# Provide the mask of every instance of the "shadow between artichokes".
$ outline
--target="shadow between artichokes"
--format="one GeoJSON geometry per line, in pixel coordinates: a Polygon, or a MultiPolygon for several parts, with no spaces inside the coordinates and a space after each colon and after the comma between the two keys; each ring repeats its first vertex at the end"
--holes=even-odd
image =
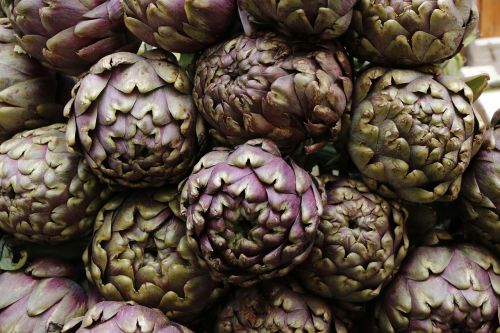
{"type": "Polygon", "coordinates": [[[187,75],[179,66],[173,54],[159,50],[152,50],[139,55],[123,52],[115,53],[105,57],[92,67],[73,89],[73,99],[66,105],[65,114],[69,118],[67,139],[70,148],[82,151],[93,172],[104,182],[117,189],[124,188],[136,188],[157,187],[167,184],[175,184],[185,176],[197,159],[199,152],[203,149],[205,138],[204,124],[196,109],[191,96],[191,85],[187,75]]]}
{"type": "Polygon", "coordinates": [[[182,188],[181,199],[181,210],[187,221],[187,234],[189,247],[196,252],[202,265],[208,268],[214,279],[242,286],[249,286],[263,280],[284,276],[306,259],[310,252],[315,238],[320,216],[323,210],[323,199],[320,188],[309,174],[293,162],[282,158],[277,146],[271,140],[255,139],[233,149],[218,148],[207,154],[197,163],[182,188]]]}
{"type": "Polygon", "coordinates": [[[327,200],[320,221],[315,243],[310,255],[303,264],[296,269],[295,274],[306,288],[319,296],[335,299],[342,302],[368,302],[379,295],[383,287],[389,283],[396,274],[407,253],[409,245],[406,229],[407,211],[394,201],[388,201],[370,191],[363,182],[353,179],[324,177],[327,200]]]}
{"type": "Polygon", "coordinates": [[[200,266],[196,257],[188,246],[185,221],[179,219],[179,206],[178,195],[175,189],[162,188],[145,190],[132,193],[117,194],[102,208],[96,218],[95,229],[92,242],[83,256],[87,277],[107,300],[122,301],[134,301],[140,305],[161,309],[169,318],[184,322],[192,321],[204,311],[218,302],[225,292],[225,285],[212,280],[207,269],[200,266]]]}
{"type": "Polygon", "coordinates": [[[387,198],[397,198],[416,203],[431,203],[435,201],[452,201],[457,199],[461,186],[462,177],[472,158],[479,150],[484,139],[486,124],[482,116],[477,113],[472,104],[474,100],[473,91],[459,78],[411,70],[372,67],[362,72],[357,80],[353,102],[352,123],[348,145],[350,156],[363,176],[364,180],[368,187],[387,198]]]}

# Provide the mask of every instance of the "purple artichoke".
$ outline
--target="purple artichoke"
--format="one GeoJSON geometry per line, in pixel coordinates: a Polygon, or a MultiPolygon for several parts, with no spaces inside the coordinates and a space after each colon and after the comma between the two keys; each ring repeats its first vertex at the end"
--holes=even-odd
{"type": "Polygon", "coordinates": [[[364,183],[356,180],[346,179],[327,179],[326,184],[326,190],[327,200],[318,229],[317,237],[310,256],[296,272],[304,286],[311,291],[323,297],[335,299],[346,302],[366,302],[378,296],[382,288],[392,279],[406,255],[409,245],[406,230],[407,213],[397,202],[387,201],[375,194],[370,192],[364,183]]]}
{"type": "Polygon", "coordinates": [[[38,260],[31,265],[27,267],[25,271],[11,272],[5,272],[0,274],[0,323],[0,332],[5,333],[36,333],[59,332],[69,320],[83,315],[87,309],[87,297],[83,289],[75,282],[70,279],[75,273],[75,268],[55,259],[49,258],[44,258],[38,260]]]}
{"type": "Polygon", "coordinates": [[[158,189],[118,195],[113,198],[102,208],[97,217],[92,243],[84,257],[88,279],[92,282],[107,300],[124,301],[134,301],[141,305],[161,309],[169,318],[183,322],[192,320],[218,301],[224,293],[224,285],[212,280],[207,269],[200,267],[196,257],[187,244],[185,222],[179,218],[179,204],[176,189],[158,189]]]}
{"type": "Polygon", "coordinates": [[[350,61],[342,46],[336,42],[318,44],[293,42],[271,33],[252,37],[240,36],[205,51],[198,61],[193,94],[196,105],[206,120],[213,128],[210,133],[219,141],[225,144],[236,145],[255,138],[265,138],[273,140],[281,149],[295,149],[304,139],[324,137],[323,141],[337,136],[341,129],[342,119],[350,109],[350,99],[352,91],[352,73],[350,61]]]}
{"type": "Polygon", "coordinates": [[[275,144],[269,140],[256,139],[230,150],[222,148],[217,149],[204,156],[195,167],[192,174],[187,180],[182,190],[181,201],[183,213],[187,218],[187,232],[189,245],[198,255],[202,264],[208,267],[214,279],[245,286],[264,280],[285,275],[306,259],[312,247],[323,208],[322,197],[313,179],[292,161],[284,160],[275,144]]]}
{"type": "Polygon", "coordinates": [[[12,0],[14,4],[10,18],[19,35],[18,42],[24,50],[47,66],[72,75],[76,75],[85,71],[102,57],[117,51],[136,51],[140,44],[128,34],[123,21],[123,9],[119,0],[12,0]]]}
{"type": "Polygon", "coordinates": [[[500,311],[500,263],[492,254],[481,248],[470,245],[461,245],[452,247],[421,247],[416,249],[405,262],[396,278],[384,292],[383,297],[379,299],[375,312],[375,332],[385,333],[390,332],[396,333],[411,332],[466,332],[475,333],[498,332],[500,311]]]}
{"type": "Polygon", "coordinates": [[[54,244],[76,239],[91,231],[97,212],[110,194],[93,174],[81,155],[68,152],[66,142],[66,124],[56,124],[47,127],[21,132],[0,145],[0,228],[25,241],[49,244],[54,244]]]}
{"type": "Polygon", "coordinates": [[[178,66],[175,58],[172,54],[158,50],[145,52],[142,56],[130,53],[116,53],[103,58],[83,77],[73,90],[73,99],[66,105],[65,114],[70,117],[68,128],[68,145],[82,151],[90,167],[101,180],[115,187],[144,188],[178,182],[187,174],[196,160],[204,141],[204,127],[202,119],[198,115],[191,96],[191,86],[186,73],[178,66]]]}
{"type": "Polygon", "coordinates": [[[347,329],[343,322],[333,317],[332,309],[326,302],[315,296],[304,293],[297,284],[293,283],[282,284],[272,280],[249,288],[238,289],[232,298],[223,306],[218,315],[215,332],[220,333],[247,332],[286,333],[301,332],[316,333],[347,333],[347,329]]]}
{"type": "Polygon", "coordinates": [[[478,151],[483,141],[486,123],[473,107],[474,94],[471,88],[460,78],[418,71],[373,67],[362,72],[357,80],[353,102],[352,123],[348,145],[349,153],[369,188],[388,198],[398,198],[417,203],[431,203],[437,201],[452,201],[457,199],[460,191],[462,177],[472,158],[478,151]]]}
{"type": "Polygon", "coordinates": [[[298,1],[288,0],[238,0],[238,5],[242,14],[242,20],[246,31],[253,30],[250,26],[252,23],[278,26],[279,30],[289,35],[316,36],[323,40],[329,40],[340,37],[348,28],[351,22],[353,11],[353,7],[358,0],[337,0],[333,1],[321,0],[302,0],[298,1]]]}
{"type": "Polygon", "coordinates": [[[0,23],[0,142],[5,141],[18,132],[39,127],[63,120],[63,104],[58,103],[58,93],[61,89],[56,78],[55,73],[41,66],[38,61],[25,54],[15,43],[15,34],[7,18],[1,18],[0,23]]]}
{"type": "MultiPolygon", "coordinates": [[[[486,146],[476,155],[464,176],[462,190],[460,197],[464,213],[462,217],[465,222],[465,226],[466,230],[471,237],[488,247],[500,256],[500,123],[498,124],[493,124],[491,148],[486,146]]],[[[500,110],[494,118],[500,119],[500,110]]]]}
{"type": "Polygon", "coordinates": [[[222,40],[227,34],[236,17],[236,0],[140,0],[122,0],[125,13],[125,23],[127,27],[135,36],[149,44],[172,52],[189,53],[199,51],[222,40]]]}
{"type": "Polygon", "coordinates": [[[403,66],[412,67],[443,62],[460,51],[466,39],[475,32],[478,21],[477,0],[359,0],[354,9],[352,22],[343,39],[351,54],[358,58],[373,63],[397,68],[403,66]]]}
{"type": "Polygon", "coordinates": [[[71,332],[82,333],[193,333],[192,331],[183,326],[168,320],[161,311],[154,309],[138,305],[132,302],[119,302],[105,301],[97,304],[89,310],[83,317],[75,319],[66,324],[62,332],[67,333],[71,332]]]}

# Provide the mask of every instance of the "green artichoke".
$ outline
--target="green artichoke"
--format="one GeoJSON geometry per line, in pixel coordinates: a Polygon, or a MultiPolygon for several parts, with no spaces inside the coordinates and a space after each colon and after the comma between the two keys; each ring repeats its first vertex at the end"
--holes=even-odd
{"type": "Polygon", "coordinates": [[[159,189],[136,192],[132,194],[120,194],[113,198],[102,208],[97,217],[93,239],[88,251],[84,254],[87,276],[107,300],[124,301],[134,301],[141,305],[160,309],[170,318],[186,322],[193,319],[219,300],[224,293],[224,287],[221,283],[215,282],[211,279],[208,271],[200,266],[195,255],[189,248],[187,243],[185,222],[179,219],[179,204],[176,190],[159,189]]]}
{"type": "Polygon", "coordinates": [[[9,16],[19,36],[18,42],[25,51],[47,66],[72,75],[80,74],[85,71],[102,57],[117,51],[136,51],[140,43],[128,34],[123,21],[123,9],[119,0],[11,0],[7,0],[13,4],[12,12],[9,16]]]}
{"type": "Polygon", "coordinates": [[[408,67],[439,63],[453,57],[463,47],[464,41],[476,28],[478,21],[478,12],[475,0],[359,0],[355,7],[351,25],[344,37],[345,43],[351,54],[358,58],[378,64],[395,67],[402,66],[408,67]]]}
{"type": "Polygon", "coordinates": [[[142,56],[130,53],[116,53],[105,57],[92,67],[87,75],[83,77],[73,90],[73,98],[66,106],[64,114],[70,118],[68,128],[68,142],[70,147],[78,147],[83,153],[94,173],[103,181],[115,187],[141,188],[176,183],[183,178],[195,162],[204,141],[204,126],[202,120],[198,115],[191,96],[191,87],[187,74],[178,66],[174,55],[158,50],[145,52],[142,56]]]}
{"type": "Polygon", "coordinates": [[[20,49],[15,43],[15,34],[7,18],[1,18],[0,23],[0,142],[5,141],[18,132],[39,127],[62,120],[63,116],[63,105],[58,103],[58,82],[54,73],[42,67],[36,60],[31,58],[20,49]]]}
{"type": "Polygon", "coordinates": [[[330,40],[338,37],[345,33],[351,22],[353,11],[353,7],[358,0],[336,0],[332,1],[322,0],[303,0],[297,1],[287,0],[283,1],[273,0],[261,1],[263,0],[238,0],[238,5],[242,14],[242,21],[247,32],[252,28],[248,25],[252,23],[278,25],[279,29],[288,34],[307,36],[317,36],[323,40],[330,40]]]}
{"type": "Polygon", "coordinates": [[[45,258],[37,261],[27,267],[25,271],[11,272],[5,272],[0,274],[0,320],[0,332],[5,333],[36,333],[59,332],[70,319],[81,316],[87,311],[87,297],[84,291],[77,283],[70,279],[75,273],[74,267],[53,258],[45,258]]]}
{"type": "Polygon", "coordinates": [[[277,147],[271,140],[255,139],[232,150],[219,148],[205,155],[198,163],[184,185],[181,196],[181,209],[187,220],[187,233],[189,245],[199,256],[201,264],[208,267],[213,278],[246,287],[259,281],[285,275],[307,258],[314,242],[320,216],[323,210],[323,199],[314,181],[309,174],[294,163],[283,159],[277,147]]]}
{"type": "Polygon", "coordinates": [[[292,42],[271,33],[254,37],[240,36],[205,51],[198,61],[197,65],[193,95],[196,105],[204,117],[213,128],[210,133],[219,141],[225,144],[234,145],[244,143],[247,139],[266,138],[275,141],[280,148],[293,149],[302,141],[310,137],[335,136],[340,130],[343,116],[348,112],[352,90],[352,71],[349,59],[341,45],[336,42],[313,44],[292,42]]]}
{"type": "MultiPolygon", "coordinates": [[[[491,249],[498,255],[500,255],[500,124],[494,124],[493,135],[494,144],[490,147],[485,147],[476,155],[464,176],[462,191],[460,196],[464,214],[461,215],[465,222],[465,227],[470,236],[491,249]]],[[[500,116],[500,112],[498,112],[496,117],[500,116]]]]}
{"type": "Polygon", "coordinates": [[[149,44],[172,52],[187,53],[192,53],[203,49],[222,40],[228,33],[236,17],[236,0],[140,0],[122,0],[125,13],[125,23],[127,27],[135,36],[149,44]]]}
{"type": "Polygon", "coordinates": [[[221,308],[218,315],[215,332],[220,333],[246,332],[287,333],[299,332],[318,333],[348,333],[347,328],[341,320],[334,320],[332,310],[326,302],[319,298],[305,293],[294,283],[283,284],[275,281],[270,281],[248,288],[237,289],[233,297],[221,308]]]}
{"type": "Polygon", "coordinates": [[[350,179],[326,179],[326,193],[327,199],[318,229],[318,233],[311,254],[301,267],[297,269],[296,273],[303,285],[309,290],[323,297],[336,299],[345,302],[366,302],[378,296],[381,290],[392,278],[396,273],[407,252],[409,244],[406,232],[405,222],[407,218],[407,213],[398,203],[385,200],[379,196],[370,192],[363,182],[350,179]]]}
{"type": "Polygon", "coordinates": [[[462,176],[470,162],[481,146],[486,126],[484,120],[473,108],[473,92],[461,79],[409,70],[390,69],[375,67],[361,73],[356,85],[348,150],[355,164],[363,175],[368,187],[379,192],[383,196],[389,198],[400,198],[411,202],[426,203],[437,201],[451,201],[457,198],[460,191],[462,176]]]}
{"type": "Polygon", "coordinates": [[[67,333],[71,332],[80,333],[193,333],[188,328],[168,320],[161,311],[154,309],[138,305],[131,302],[121,302],[103,301],[90,308],[83,317],[72,320],[64,326],[62,332],[67,333]]]}
{"type": "Polygon", "coordinates": [[[375,310],[375,332],[387,333],[418,332],[426,333],[439,332],[498,332],[499,323],[500,289],[500,265],[497,259],[489,252],[481,248],[470,245],[460,245],[452,247],[421,247],[416,249],[405,262],[396,278],[386,290],[383,297],[379,300],[375,310]]]}
{"type": "Polygon", "coordinates": [[[91,231],[97,211],[107,198],[108,192],[98,181],[80,155],[68,152],[65,137],[66,125],[56,124],[46,127],[22,132],[0,145],[0,228],[23,240],[40,243],[54,244],[78,238],[91,231]]]}

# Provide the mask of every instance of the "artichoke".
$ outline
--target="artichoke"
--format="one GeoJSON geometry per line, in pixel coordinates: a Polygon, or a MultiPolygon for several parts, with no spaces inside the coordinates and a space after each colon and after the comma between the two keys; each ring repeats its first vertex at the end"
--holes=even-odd
{"type": "Polygon", "coordinates": [[[478,12],[475,0],[359,0],[354,10],[351,26],[344,36],[345,43],[351,54],[358,58],[377,64],[395,67],[402,66],[408,67],[439,63],[451,58],[460,51],[464,44],[465,39],[474,32],[478,22],[478,12]]]}
{"type": "Polygon", "coordinates": [[[352,86],[352,69],[348,58],[341,45],[334,41],[320,45],[292,42],[271,33],[254,37],[240,36],[207,50],[198,60],[193,95],[197,107],[213,128],[210,133],[221,143],[233,145],[244,143],[247,139],[266,138],[275,141],[280,148],[293,149],[302,141],[310,137],[318,137],[326,135],[337,135],[340,130],[343,116],[349,109],[352,86]]]}
{"type": "Polygon", "coordinates": [[[66,125],[60,124],[55,124],[50,126],[22,132],[0,145],[0,228],[23,240],[40,243],[54,244],[78,238],[84,234],[91,231],[97,213],[107,196],[109,191],[103,187],[80,155],[68,152],[65,137],[66,125]]]}
{"type": "Polygon", "coordinates": [[[385,200],[379,196],[370,192],[363,182],[351,179],[326,179],[326,193],[327,199],[319,226],[315,244],[309,257],[296,272],[302,283],[307,289],[323,297],[335,299],[346,302],[366,302],[378,296],[382,287],[386,285],[396,273],[407,252],[409,244],[406,232],[405,222],[407,218],[407,213],[398,203],[385,200]]]}
{"type": "Polygon", "coordinates": [[[320,215],[323,209],[323,199],[313,179],[302,169],[293,162],[284,160],[275,144],[269,140],[255,139],[232,150],[219,148],[205,155],[194,168],[192,175],[185,182],[181,195],[181,210],[187,218],[187,233],[189,245],[199,256],[201,264],[208,267],[214,279],[244,286],[248,286],[259,281],[286,275],[295,267],[307,258],[314,242],[320,215]]]}
{"type": "Polygon", "coordinates": [[[70,319],[81,316],[87,311],[87,297],[84,291],[77,283],[70,279],[75,273],[74,267],[53,258],[43,258],[34,262],[23,271],[13,272],[5,272],[0,274],[0,292],[2,296],[0,300],[0,327],[2,333],[36,333],[59,332],[70,319]]]}
{"type": "Polygon", "coordinates": [[[223,285],[211,279],[208,270],[201,268],[194,253],[188,248],[185,222],[179,218],[179,204],[176,189],[159,189],[136,192],[132,194],[120,194],[110,200],[101,210],[97,216],[93,240],[84,257],[88,279],[93,282],[99,291],[107,300],[124,301],[134,301],[141,305],[160,309],[170,318],[182,321],[190,321],[219,300],[224,291],[223,285]]]}
{"type": "Polygon", "coordinates": [[[260,0],[238,0],[238,5],[242,14],[242,21],[246,30],[251,29],[250,23],[279,25],[280,30],[288,34],[308,36],[316,36],[323,40],[330,40],[338,37],[345,33],[351,22],[353,11],[353,7],[358,0],[336,0],[332,1],[320,0],[307,0],[295,1],[287,0],[283,1],[273,0],[264,1],[260,0]]]}
{"type": "Polygon", "coordinates": [[[85,71],[102,57],[117,51],[136,51],[140,43],[129,35],[123,22],[123,9],[119,0],[66,0],[62,1],[52,0],[8,0],[13,3],[12,12],[9,16],[19,36],[18,42],[24,50],[47,66],[72,75],[76,75],[85,71]]]}
{"type": "Polygon", "coordinates": [[[493,332],[499,328],[500,284],[500,265],[497,259],[484,249],[471,245],[460,245],[451,247],[419,247],[407,258],[398,275],[379,301],[375,311],[375,331],[383,333],[414,332],[493,332]]]}
{"type": "MultiPolygon", "coordinates": [[[[461,215],[465,222],[466,231],[475,239],[491,249],[498,255],[500,255],[500,124],[492,124],[497,127],[493,129],[493,145],[490,147],[484,147],[476,156],[464,176],[462,191],[460,195],[464,214],[461,215]]],[[[495,118],[500,118],[500,110],[495,118]]]]}
{"type": "Polygon", "coordinates": [[[484,120],[473,108],[473,92],[461,79],[411,70],[390,69],[375,67],[361,73],[356,85],[353,105],[352,124],[348,146],[349,153],[368,186],[388,198],[400,198],[411,202],[426,203],[437,201],[451,201],[457,198],[460,191],[462,176],[470,162],[481,146],[486,126],[484,120]]]}
{"type": "Polygon", "coordinates": [[[198,115],[192,99],[190,83],[186,73],[178,66],[175,58],[172,54],[154,50],[145,53],[141,56],[130,53],[116,53],[102,58],[80,81],[73,90],[73,98],[66,106],[64,114],[70,118],[68,128],[68,142],[70,147],[81,150],[94,173],[103,181],[115,187],[141,188],[176,183],[187,173],[195,162],[199,151],[204,141],[204,126],[202,120],[198,115]]]}
{"type": "Polygon", "coordinates": [[[339,320],[334,320],[332,311],[327,303],[319,298],[305,293],[294,283],[283,284],[273,281],[246,288],[238,289],[235,294],[221,309],[218,315],[215,332],[220,333],[245,332],[288,333],[298,332],[319,333],[347,333],[346,326],[339,320]]]}
{"type": "Polygon", "coordinates": [[[83,317],[72,320],[65,325],[62,332],[91,333],[193,333],[187,328],[170,321],[164,316],[162,312],[156,309],[149,308],[135,304],[132,302],[127,303],[121,302],[103,301],[90,308],[83,317]]]}
{"type": "Polygon", "coordinates": [[[15,43],[15,34],[7,18],[1,18],[0,23],[0,142],[5,141],[18,132],[39,127],[62,120],[63,116],[63,105],[58,103],[58,82],[54,73],[44,68],[34,59],[23,53],[15,43]]]}
{"type": "Polygon", "coordinates": [[[228,33],[236,17],[236,0],[146,0],[139,1],[135,0],[122,0],[125,13],[125,23],[127,27],[135,36],[149,44],[172,52],[191,53],[204,49],[208,46],[222,40],[228,33]]]}

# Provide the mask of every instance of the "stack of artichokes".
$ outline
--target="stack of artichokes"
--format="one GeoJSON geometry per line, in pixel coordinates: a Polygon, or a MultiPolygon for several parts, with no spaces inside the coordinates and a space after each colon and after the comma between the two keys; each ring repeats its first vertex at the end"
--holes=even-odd
{"type": "Polygon", "coordinates": [[[475,31],[479,14],[474,0],[264,0],[0,0],[0,295],[0,333],[159,333],[306,332],[311,333],[500,332],[500,112],[489,120],[475,109],[474,103],[488,83],[485,75],[471,79],[443,75],[440,64],[458,54],[475,31]]]}

